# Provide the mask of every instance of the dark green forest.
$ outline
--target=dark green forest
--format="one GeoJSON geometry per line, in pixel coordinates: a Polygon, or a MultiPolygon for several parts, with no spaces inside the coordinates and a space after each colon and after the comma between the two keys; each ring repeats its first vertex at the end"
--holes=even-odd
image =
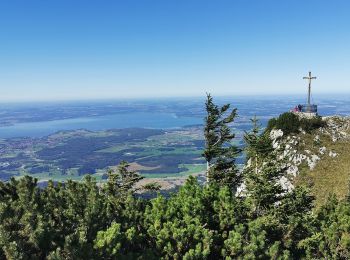
{"type": "MultiPolygon", "coordinates": [[[[231,130],[237,111],[230,109],[230,105],[218,106],[213,103],[213,99],[207,95],[204,133],[206,144],[203,156],[208,163],[206,184],[200,184],[195,177],[189,177],[186,183],[177,192],[167,195],[157,193],[158,185],[147,185],[147,198],[134,186],[142,177],[137,173],[129,170],[127,162],[122,162],[117,170],[109,170],[107,183],[100,185],[88,174],[82,182],[68,181],[64,183],[49,182],[46,188],[38,187],[37,180],[29,176],[0,183],[0,259],[6,259],[350,259],[350,194],[345,200],[339,200],[331,194],[325,204],[316,208],[309,187],[297,186],[291,191],[287,191],[279,181],[285,171],[282,163],[277,163],[267,131],[261,131],[258,120],[252,119],[252,130],[245,134],[247,165],[242,171],[237,168],[235,158],[242,152],[230,142],[235,137],[231,130]]],[[[313,128],[318,122],[312,122],[313,128]]],[[[273,122],[270,127],[279,123],[273,122]]]]}

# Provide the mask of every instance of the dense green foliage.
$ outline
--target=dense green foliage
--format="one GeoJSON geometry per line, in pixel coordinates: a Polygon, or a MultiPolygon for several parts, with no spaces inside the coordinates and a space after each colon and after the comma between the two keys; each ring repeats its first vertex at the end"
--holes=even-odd
{"type": "Polygon", "coordinates": [[[236,158],[240,151],[236,146],[231,143],[235,136],[230,127],[230,124],[233,123],[237,113],[237,109],[230,110],[230,104],[226,104],[221,107],[214,104],[213,99],[210,94],[207,94],[207,99],[205,105],[207,114],[205,118],[204,132],[205,142],[205,148],[203,155],[207,163],[207,182],[214,182],[229,186],[234,189],[237,188],[241,181],[241,177],[235,163],[236,158]]]}
{"type": "Polygon", "coordinates": [[[299,133],[300,129],[301,129],[309,133],[313,130],[317,129],[321,127],[325,126],[325,123],[320,116],[316,116],[312,118],[301,118],[294,113],[290,112],[287,112],[282,114],[277,118],[273,118],[269,120],[266,130],[268,132],[272,130],[273,129],[280,129],[287,135],[293,133],[299,133]]]}
{"type": "MultiPolygon", "coordinates": [[[[225,174],[217,174],[216,179],[202,186],[195,177],[190,177],[178,192],[166,197],[159,194],[154,199],[145,199],[136,194],[135,184],[141,178],[138,174],[128,169],[128,164],[123,162],[116,171],[109,171],[107,184],[100,186],[88,174],[82,182],[69,181],[63,184],[50,181],[46,188],[38,188],[36,179],[27,176],[17,180],[13,179],[6,183],[0,181],[0,259],[304,259],[350,259],[350,193],[346,200],[340,201],[331,196],[325,205],[316,210],[313,205],[314,198],[310,194],[308,188],[300,186],[290,191],[286,190],[280,182],[283,175],[283,165],[276,163],[275,156],[265,133],[260,134],[257,120],[254,125],[253,130],[245,135],[247,154],[251,164],[247,164],[241,176],[246,188],[242,191],[236,192],[232,184],[228,183],[225,174]]],[[[156,184],[150,184],[148,190],[155,191],[159,188],[156,184]]],[[[220,158],[223,154],[219,152],[214,155],[220,158]]]]}
{"type": "Polygon", "coordinates": [[[1,258],[14,259],[200,259],[266,258],[283,259],[309,258],[348,259],[350,255],[350,201],[338,201],[332,197],[320,210],[313,212],[313,199],[305,188],[299,187],[288,193],[282,193],[283,188],[275,183],[276,171],[273,175],[265,178],[249,179],[248,197],[236,197],[228,186],[221,187],[214,183],[203,187],[198,184],[195,178],[190,177],[187,182],[179,191],[167,199],[160,195],[150,200],[137,198],[130,193],[119,192],[101,188],[88,176],[83,183],[68,182],[64,185],[51,183],[44,189],[38,189],[35,179],[27,177],[1,184],[0,189],[0,234],[1,258]]]}
{"type": "Polygon", "coordinates": [[[309,119],[303,118],[300,121],[300,127],[305,131],[309,133],[316,129],[323,127],[326,125],[326,122],[322,120],[323,119],[319,116],[314,117],[309,119]]]}
{"type": "Polygon", "coordinates": [[[269,136],[269,133],[265,131],[262,132],[260,123],[255,116],[251,121],[253,125],[251,132],[245,132],[244,137],[243,137],[246,144],[245,150],[246,158],[250,163],[255,170],[254,172],[257,173],[259,167],[263,162],[266,157],[273,151],[272,142],[269,136]]]}

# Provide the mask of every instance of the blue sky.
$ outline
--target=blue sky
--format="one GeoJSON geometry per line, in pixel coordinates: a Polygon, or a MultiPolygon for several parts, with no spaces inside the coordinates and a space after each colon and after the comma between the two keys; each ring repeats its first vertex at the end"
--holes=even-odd
{"type": "Polygon", "coordinates": [[[115,98],[136,97],[200,96],[208,92],[218,95],[277,94],[306,93],[306,82],[301,79],[310,69],[318,77],[314,85],[314,93],[350,93],[350,86],[346,77],[350,74],[350,1],[290,0],[283,1],[257,0],[211,0],[138,0],[91,1],[55,0],[31,1],[2,0],[0,6],[0,100],[37,100],[115,98]]]}

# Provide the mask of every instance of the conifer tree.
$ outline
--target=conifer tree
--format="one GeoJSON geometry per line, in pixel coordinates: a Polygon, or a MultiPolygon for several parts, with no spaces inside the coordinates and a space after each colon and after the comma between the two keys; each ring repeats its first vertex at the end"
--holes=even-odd
{"type": "Polygon", "coordinates": [[[166,199],[160,195],[151,201],[151,205],[147,206],[145,221],[148,227],[148,233],[151,237],[153,242],[152,248],[155,248],[159,253],[159,259],[208,259],[212,249],[213,243],[213,237],[214,231],[209,229],[210,223],[213,213],[210,205],[214,199],[213,195],[213,191],[209,192],[212,188],[212,185],[204,188],[200,186],[194,177],[190,176],[178,192],[174,194],[168,199],[166,199]]]}
{"type": "Polygon", "coordinates": [[[251,120],[253,126],[251,132],[245,132],[244,136],[244,140],[246,144],[245,150],[246,154],[246,158],[250,165],[250,166],[254,168],[255,173],[257,173],[259,165],[268,154],[273,151],[271,141],[267,133],[261,131],[261,125],[255,115],[251,120]]]}
{"type": "Polygon", "coordinates": [[[235,163],[235,160],[240,151],[236,146],[232,144],[232,140],[235,138],[235,134],[231,130],[230,125],[234,120],[237,114],[237,109],[230,110],[230,104],[226,104],[221,107],[214,104],[213,99],[210,94],[207,94],[206,107],[206,112],[204,132],[205,140],[205,149],[203,155],[207,162],[207,183],[212,181],[221,184],[228,185],[233,188],[237,188],[241,179],[235,163]]]}
{"type": "Polygon", "coordinates": [[[313,213],[312,213],[314,198],[311,194],[309,188],[304,186],[296,186],[291,192],[286,193],[276,209],[274,216],[278,221],[283,234],[280,240],[284,249],[289,251],[293,259],[301,259],[304,255],[304,250],[300,246],[300,242],[310,236],[311,236],[314,229],[313,224],[315,223],[313,213]]]}
{"type": "Polygon", "coordinates": [[[283,198],[280,196],[286,192],[280,182],[282,176],[284,176],[286,169],[283,162],[276,159],[277,153],[273,149],[271,140],[268,132],[261,132],[258,119],[255,116],[252,120],[253,126],[251,131],[245,133],[244,138],[247,147],[245,148],[248,161],[243,172],[248,198],[252,206],[253,213],[259,216],[263,215],[269,211],[272,208],[283,198]]]}
{"type": "Polygon", "coordinates": [[[116,196],[121,195],[125,195],[129,192],[134,192],[138,189],[135,188],[135,184],[144,178],[137,173],[137,172],[129,170],[130,165],[125,161],[122,161],[119,165],[117,169],[117,170],[110,169],[108,172],[108,181],[105,188],[108,194],[116,196]]]}
{"type": "Polygon", "coordinates": [[[253,214],[260,216],[266,214],[269,210],[274,208],[276,204],[282,199],[286,191],[282,186],[280,182],[281,177],[284,175],[286,169],[280,166],[280,164],[276,164],[276,160],[274,156],[270,155],[261,165],[258,170],[258,173],[255,173],[255,170],[247,171],[245,173],[245,182],[247,190],[248,195],[248,199],[252,205],[253,214]]]}

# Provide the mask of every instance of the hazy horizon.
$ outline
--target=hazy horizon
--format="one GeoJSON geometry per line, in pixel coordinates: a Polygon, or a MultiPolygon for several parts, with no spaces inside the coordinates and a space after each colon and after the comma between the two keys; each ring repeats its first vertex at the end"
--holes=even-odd
{"type": "MultiPolygon", "coordinates": [[[[194,101],[204,101],[206,96],[206,92],[201,95],[175,96],[142,96],[136,97],[114,97],[78,98],[56,99],[52,98],[38,99],[0,99],[0,104],[30,104],[34,103],[43,104],[67,103],[78,102],[82,103],[97,102],[95,103],[111,102],[146,101],[153,101],[180,100],[178,101],[185,100],[194,99],[194,101]]],[[[253,98],[261,100],[281,98],[298,98],[306,101],[307,97],[307,92],[303,93],[287,93],[257,94],[240,94],[236,95],[232,94],[224,95],[212,95],[215,99],[219,100],[236,99],[242,99],[253,98]]],[[[346,99],[350,98],[350,92],[344,92],[332,93],[312,93],[312,98],[317,104],[317,99],[346,99]]]]}

